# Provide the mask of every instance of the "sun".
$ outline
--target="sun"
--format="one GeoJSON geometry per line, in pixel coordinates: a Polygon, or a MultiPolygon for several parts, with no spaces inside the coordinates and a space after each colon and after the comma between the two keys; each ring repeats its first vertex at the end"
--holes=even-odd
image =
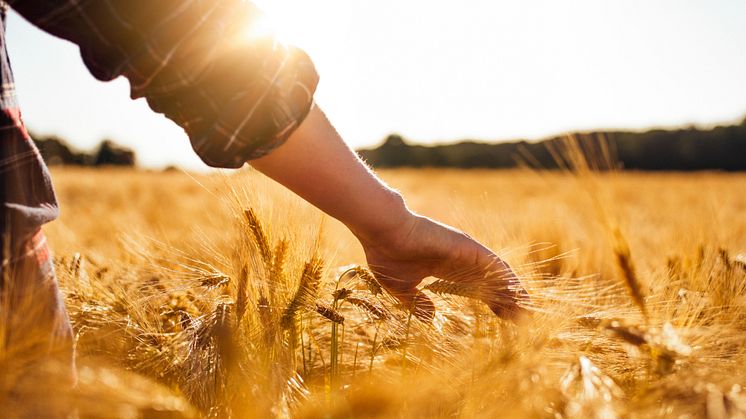
{"type": "Polygon", "coordinates": [[[290,0],[254,0],[253,2],[264,14],[249,25],[248,24],[245,34],[248,38],[272,36],[281,42],[300,46],[304,46],[308,39],[309,19],[314,18],[311,16],[303,16],[302,10],[304,8],[301,2],[290,0]]]}

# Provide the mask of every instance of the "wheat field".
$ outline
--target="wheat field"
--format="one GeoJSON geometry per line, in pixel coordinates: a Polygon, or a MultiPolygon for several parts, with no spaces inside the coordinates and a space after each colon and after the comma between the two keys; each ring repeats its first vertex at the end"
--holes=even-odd
{"type": "MultiPolygon", "coordinates": [[[[617,417],[746,418],[746,174],[584,173],[528,171],[389,170],[380,175],[404,194],[411,209],[460,228],[494,250],[516,270],[529,294],[531,317],[519,325],[498,319],[463,286],[430,279],[424,287],[438,307],[432,324],[423,323],[394,302],[367,271],[361,247],[344,227],[252,170],[210,174],[64,168],[52,171],[62,210],[61,218],[45,227],[77,341],[78,384],[72,388],[55,385],[53,364],[41,376],[22,385],[8,378],[0,382],[0,405],[8,417],[22,417],[30,406],[86,417],[381,418],[613,418],[617,417]]],[[[0,363],[9,373],[15,363],[0,351],[0,363]]]]}

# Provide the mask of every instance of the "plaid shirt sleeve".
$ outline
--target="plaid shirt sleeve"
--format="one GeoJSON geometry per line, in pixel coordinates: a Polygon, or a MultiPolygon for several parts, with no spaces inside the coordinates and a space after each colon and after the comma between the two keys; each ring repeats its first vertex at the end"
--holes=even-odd
{"type": "Polygon", "coordinates": [[[145,97],[152,110],[164,114],[185,130],[195,151],[206,164],[215,167],[238,168],[247,161],[264,155],[284,142],[305,117],[311,108],[318,77],[311,60],[299,49],[283,45],[269,36],[246,36],[261,14],[250,2],[238,0],[17,0],[8,2],[16,11],[43,30],[79,45],[84,64],[96,78],[105,81],[124,76],[130,81],[132,98],[145,97]]]}

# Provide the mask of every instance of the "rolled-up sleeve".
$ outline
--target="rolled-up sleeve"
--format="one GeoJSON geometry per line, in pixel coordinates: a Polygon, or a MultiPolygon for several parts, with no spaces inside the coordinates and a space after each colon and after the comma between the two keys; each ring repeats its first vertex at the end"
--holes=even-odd
{"type": "Polygon", "coordinates": [[[249,160],[263,156],[284,142],[310,111],[319,77],[310,58],[300,49],[282,44],[272,37],[253,29],[260,26],[261,13],[251,2],[235,0],[16,0],[8,3],[24,17],[47,32],[78,44],[85,65],[96,78],[106,81],[123,75],[130,81],[132,99],[144,97],[154,111],[162,113],[185,130],[195,151],[206,164],[214,167],[237,168],[249,160]]]}

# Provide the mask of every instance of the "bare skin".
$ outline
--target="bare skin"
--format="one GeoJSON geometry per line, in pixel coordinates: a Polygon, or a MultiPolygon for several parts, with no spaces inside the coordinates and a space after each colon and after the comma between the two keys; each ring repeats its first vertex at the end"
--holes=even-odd
{"type": "Polygon", "coordinates": [[[468,282],[476,284],[482,289],[481,298],[499,317],[515,319],[522,311],[516,302],[528,298],[515,275],[508,265],[487,248],[461,231],[421,216],[408,209],[401,195],[378,178],[345,143],[319,108],[314,106],[305,120],[284,144],[268,155],[250,162],[253,167],[291,190],[326,213],[344,223],[359,240],[364,249],[368,264],[383,286],[405,306],[412,308],[419,318],[426,321],[432,318],[434,311],[432,301],[416,288],[424,279],[431,276],[455,282],[468,282]]]}

